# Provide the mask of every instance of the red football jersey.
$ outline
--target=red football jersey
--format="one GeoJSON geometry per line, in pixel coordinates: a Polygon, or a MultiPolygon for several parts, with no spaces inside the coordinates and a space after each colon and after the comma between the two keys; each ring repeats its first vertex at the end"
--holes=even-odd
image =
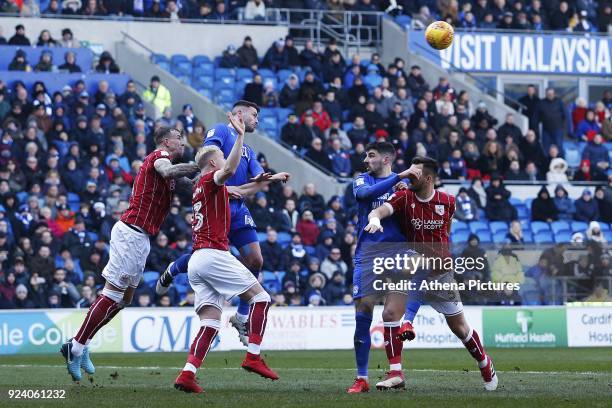
{"type": "Polygon", "coordinates": [[[128,208],[121,217],[121,221],[140,227],[150,235],[156,235],[159,231],[162,224],[169,211],[175,185],[174,179],[165,179],[157,172],[154,166],[155,161],[162,158],[169,159],[169,153],[162,150],[155,150],[146,157],[135,179],[133,186],[128,208]]]}
{"type": "Polygon", "coordinates": [[[387,203],[392,206],[394,214],[400,223],[402,229],[406,235],[407,242],[423,244],[426,248],[433,249],[438,253],[440,248],[446,249],[450,240],[450,225],[455,209],[455,197],[449,194],[435,190],[431,198],[427,200],[420,200],[412,190],[406,189],[397,192],[391,196],[387,203]]]}
{"type": "Polygon", "coordinates": [[[193,213],[194,214],[192,223],[193,235],[193,250],[205,248],[210,248],[227,251],[229,250],[229,244],[228,237],[231,219],[229,203],[229,197],[227,189],[225,185],[220,186],[215,183],[213,177],[215,171],[211,171],[200,178],[196,186],[192,197],[193,213]]]}

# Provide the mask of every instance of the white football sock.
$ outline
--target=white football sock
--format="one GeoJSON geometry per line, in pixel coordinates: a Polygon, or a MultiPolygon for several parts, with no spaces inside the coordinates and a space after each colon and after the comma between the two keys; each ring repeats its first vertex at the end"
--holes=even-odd
{"type": "Polygon", "coordinates": [[[73,355],[78,356],[76,357],[81,356],[85,347],[86,346],[78,342],[73,338],[71,343],[72,345],[71,351],[73,355]]]}
{"type": "Polygon", "coordinates": [[[488,356],[485,355],[485,357],[482,361],[478,362],[479,369],[480,368],[484,368],[488,363],[488,356]]]}
{"type": "Polygon", "coordinates": [[[235,316],[238,321],[242,323],[246,323],[248,320],[248,315],[245,315],[237,313],[236,312],[235,316]]]}
{"type": "Polygon", "coordinates": [[[259,355],[260,353],[260,344],[250,343],[249,342],[247,351],[252,354],[259,355]]]}
{"type": "Polygon", "coordinates": [[[390,370],[393,371],[401,371],[402,369],[402,365],[401,363],[398,363],[394,364],[390,364],[390,370]]]}
{"type": "Polygon", "coordinates": [[[183,371],[189,371],[195,373],[193,374],[197,373],[197,369],[194,365],[190,363],[186,363],[184,369],[183,367],[183,371]]]}

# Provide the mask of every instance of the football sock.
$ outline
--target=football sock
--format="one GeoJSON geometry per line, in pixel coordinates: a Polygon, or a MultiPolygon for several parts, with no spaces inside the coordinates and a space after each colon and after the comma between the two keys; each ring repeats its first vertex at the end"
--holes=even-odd
{"type": "Polygon", "coordinates": [[[190,259],[191,255],[192,254],[185,254],[176,259],[169,269],[169,272],[172,277],[176,277],[178,274],[183,273],[187,273],[188,271],[188,263],[190,259]]]}
{"type": "Polygon", "coordinates": [[[90,307],[85,319],[76,335],[74,337],[72,341],[72,352],[77,356],[81,355],[85,344],[92,334],[99,330],[102,326],[108,322],[108,318],[118,307],[118,303],[102,293],[90,307]]]}
{"type": "MultiPolygon", "coordinates": [[[[251,303],[248,323],[249,337],[247,355],[250,357],[258,357],[260,353],[260,347],[265,330],[267,319],[267,315],[270,304],[269,295],[265,294],[268,299],[267,301],[255,301],[251,303]]],[[[259,295],[254,296],[258,297],[259,295]]]]}
{"type": "Polygon", "coordinates": [[[473,358],[479,363],[479,367],[483,367],[487,364],[486,358],[486,354],[479,337],[478,333],[474,330],[470,329],[468,336],[462,340],[466,348],[473,358]]]}
{"type": "Polygon", "coordinates": [[[105,320],[90,334],[88,339],[86,343],[87,346],[91,340],[99,330],[109,322],[125,307],[125,303],[122,301],[120,302],[119,302],[117,307],[111,311],[105,320]]]}
{"type": "Polygon", "coordinates": [[[385,349],[391,370],[400,370],[402,369],[401,365],[402,357],[403,342],[397,338],[400,327],[400,321],[396,321],[394,322],[384,322],[384,335],[385,349]]]}
{"type": "Polygon", "coordinates": [[[201,327],[191,345],[186,365],[183,369],[183,371],[190,371],[196,374],[198,367],[199,369],[208,352],[220,328],[221,324],[220,320],[208,319],[203,319],[201,322],[201,327]]]}
{"type": "Polygon", "coordinates": [[[357,377],[367,379],[368,375],[368,369],[369,355],[371,344],[370,328],[372,321],[372,316],[362,312],[356,312],[355,318],[356,322],[354,337],[354,342],[355,356],[357,368],[357,377]]]}
{"type": "Polygon", "coordinates": [[[411,300],[407,302],[404,318],[404,321],[408,321],[412,324],[416,315],[422,304],[420,300],[411,300]]]}

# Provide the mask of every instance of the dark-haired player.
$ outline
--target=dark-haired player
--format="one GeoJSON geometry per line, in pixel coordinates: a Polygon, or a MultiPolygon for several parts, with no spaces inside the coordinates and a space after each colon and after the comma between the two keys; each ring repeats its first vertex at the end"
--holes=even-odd
{"type": "Polygon", "coordinates": [[[237,295],[250,306],[248,349],[242,367],[247,370],[273,380],[278,379],[278,375],[268,367],[260,356],[260,347],[265,330],[268,311],[271,299],[252,273],[230,253],[228,236],[231,222],[229,195],[225,182],[236,174],[243,148],[245,128],[241,112],[235,115],[228,113],[228,118],[237,134],[236,140],[226,160],[220,148],[214,145],[202,147],[196,155],[196,163],[201,170],[201,176],[195,187],[192,198],[193,210],[193,253],[189,260],[188,267],[189,282],[195,293],[195,309],[200,319],[201,327],[192,344],[185,366],[175,381],[175,388],[187,392],[199,393],[203,390],[197,383],[195,376],[214,340],[221,326],[221,316],[224,303],[237,295]]]}
{"type": "MultiPolygon", "coordinates": [[[[422,173],[412,181],[410,189],[398,191],[385,203],[372,211],[368,216],[369,222],[364,231],[370,233],[379,233],[386,228],[380,221],[394,215],[406,235],[405,240],[416,248],[418,252],[430,257],[450,257],[449,240],[452,219],[455,209],[455,196],[433,189],[438,171],[437,161],[427,157],[415,157],[411,165],[422,173]]],[[[487,355],[476,331],[471,328],[465,318],[458,291],[436,294],[436,300],[429,302],[434,309],[445,316],[448,325],[452,332],[461,340],[468,351],[477,362],[483,379],[485,389],[491,391],[497,388],[498,381],[491,358],[487,355]]],[[[446,282],[452,281],[452,271],[429,271],[430,276],[425,279],[446,282]]]]}
{"type": "MultiPolygon", "coordinates": [[[[373,234],[366,233],[364,229],[368,222],[368,213],[381,205],[391,196],[402,179],[416,176],[410,168],[399,175],[391,171],[395,156],[395,150],[393,145],[387,142],[377,142],[367,145],[365,162],[368,168],[367,172],[359,175],[353,182],[353,190],[358,206],[358,238],[354,261],[355,265],[353,276],[353,294],[356,312],[355,316],[356,322],[354,342],[357,371],[357,377],[351,387],[347,389],[347,393],[359,393],[369,391],[368,374],[368,363],[371,340],[370,335],[373,309],[381,294],[374,291],[373,282],[376,277],[372,271],[370,255],[380,249],[381,245],[405,242],[405,237],[396,221],[390,218],[383,222],[384,231],[373,234]]],[[[383,314],[385,347],[390,365],[390,369],[385,379],[376,385],[378,389],[401,388],[405,386],[401,365],[402,341],[397,338],[397,333],[400,327],[400,321],[406,302],[406,294],[393,292],[387,294],[383,314]]]]}
{"type": "MultiPolygon", "coordinates": [[[[231,229],[229,235],[229,242],[240,251],[240,261],[257,277],[263,265],[263,259],[254,221],[243,199],[230,199],[231,223],[231,229]]],[[[259,163],[253,150],[248,145],[243,144],[241,159],[235,174],[227,181],[226,186],[239,186],[247,184],[250,180],[257,181],[263,180],[264,171],[259,163]]],[[[227,158],[237,138],[237,134],[231,123],[216,125],[208,131],[203,146],[216,146],[220,148],[226,158],[227,158]]],[[[190,255],[186,254],[180,257],[166,269],[159,279],[156,286],[156,293],[161,294],[166,293],[174,277],[180,273],[186,273],[190,255]]],[[[246,101],[239,101],[234,104],[232,111],[233,115],[240,114],[244,121],[245,129],[247,133],[253,132],[257,128],[259,108],[256,104],[246,101]]],[[[230,318],[230,322],[238,331],[241,342],[246,346],[248,342],[248,329],[246,323],[248,319],[249,304],[241,300],[236,315],[230,318]]]]}
{"type": "Polygon", "coordinates": [[[63,344],[60,351],[66,360],[68,371],[75,381],[81,380],[81,367],[89,374],[93,374],[95,369],[89,357],[87,346],[97,331],[110,321],[124,306],[131,303],[134,291],[140,282],[150,248],[149,237],[157,234],[169,211],[176,179],[192,176],[199,171],[195,163],[183,164],[171,163],[183,156],[185,141],[180,131],[174,128],[162,127],[154,133],[155,150],[146,157],[134,181],[128,209],[124,212],[120,220],[113,227],[111,233],[109,260],[101,275],[107,280],[102,293],[91,306],[79,330],[74,338],[63,344]]]}

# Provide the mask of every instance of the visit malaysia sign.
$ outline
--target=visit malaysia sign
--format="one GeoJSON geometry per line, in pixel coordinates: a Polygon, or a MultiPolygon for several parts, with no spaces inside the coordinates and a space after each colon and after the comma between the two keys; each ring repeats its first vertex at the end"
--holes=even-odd
{"type": "Polygon", "coordinates": [[[446,69],[458,69],[475,72],[538,74],[546,73],[559,74],[609,76],[612,72],[611,52],[612,46],[612,38],[608,36],[533,34],[529,35],[512,33],[506,34],[475,32],[456,32],[453,44],[445,50],[438,51],[433,49],[426,43],[423,32],[413,30],[408,33],[408,46],[410,51],[420,54],[446,69]]]}

